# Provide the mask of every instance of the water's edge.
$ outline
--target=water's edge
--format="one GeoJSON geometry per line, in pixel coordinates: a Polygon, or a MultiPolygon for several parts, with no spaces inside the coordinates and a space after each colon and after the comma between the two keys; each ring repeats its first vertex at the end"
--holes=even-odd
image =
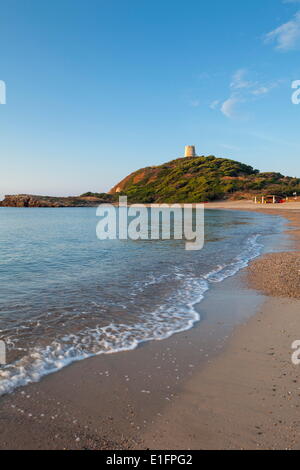
{"type": "Polygon", "coordinates": [[[178,305],[161,305],[159,309],[153,312],[153,317],[155,321],[148,318],[144,321],[131,326],[113,323],[104,327],[86,328],[77,335],[67,335],[59,341],[54,341],[45,348],[34,348],[29,355],[1,369],[0,395],[10,392],[20,386],[39,381],[44,376],[58,371],[72,363],[94,356],[132,350],[142,343],[155,340],[163,340],[175,334],[191,329],[200,319],[197,307],[204,298],[206,292],[210,290],[215,283],[219,283],[236,274],[248,265],[250,261],[259,256],[263,252],[264,246],[260,241],[261,233],[256,233],[248,238],[242,252],[229,264],[220,266],[197,279],[190,278],[175,270],[173,276],[180,280],[185,297],[182,300],[182,294],[178,294],[178,305]],[[91,342],[97,346],[98,350],[90,351],[91,342]]]}

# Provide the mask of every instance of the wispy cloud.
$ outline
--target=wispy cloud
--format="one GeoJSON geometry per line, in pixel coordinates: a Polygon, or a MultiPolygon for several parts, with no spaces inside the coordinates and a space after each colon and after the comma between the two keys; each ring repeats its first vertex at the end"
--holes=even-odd
{"type": "Polygon", "coordinates": [[[283,24],[274,30],[266,34],[264,39],[266,43],[276,43],[276,49],[283,51],[286,51],[298,49],[300,46],[300,11],[298,11],[291,20],[283,24]]]}
{"type": "Polygon", "coordinates": [[[232,96],[222,103],[221,108],[220,108],[222,113],[227,117],[229,118],[233,118],[238,116],[237,107],[237,105],[242,101],[236,96],[232,96]]]}
{"type": "Polygon", "coordinates": [[[210,105],[210,109],[218,109],[228,118],[246,118],[239,110],[239,105],[248,101],[252,101],[259,98],[259,97],[268,94],[282,82],[280,80],[267,83],[263,83],[258,80],[253,80],[249,79],[249,74],[248,70],[244,68],[245,69],[238,69],[233,75],[230,84],[230,91],[229,96],[225,101],[215,100],[210,105]]]}
{"type": "Polygon", "coordinates": [[[284,80],[277,80],[270,83],[262,85],[259,85],[252,90],[251,93],[255,96],[263,95],[268,93],[279,86],[283,81],[284,80]]]}
{"type": "Polygon", "coordinates": [[[213,110],[219,108],[222,113],[228,118],[236,118],[241,117],[238,108],[239,104],[244,101],[244,95],[245,91],[249,89],[255,85],[249,80],[247,78],[248,71],[244,68],[239,68],[233,75],[230,84],[230,96],[226,100],[222,102],[218,101],[214,101],[210,106],[213,110]]]}
{"type": "Polygon", "coordinates": [[[234,73],[230,86],[231,88],[236,89],[250,88],[253,84],[250,81],[246,80],[247,70],[248,69],[239,69],[234,73]]]}
{"type": "Polygon", "coordinates": [[[257,96],[265,94],[269,92],[271,88],[266,86],[261,86],[261,87],[254,90],[252,92],[253,95],[257,96]]]}

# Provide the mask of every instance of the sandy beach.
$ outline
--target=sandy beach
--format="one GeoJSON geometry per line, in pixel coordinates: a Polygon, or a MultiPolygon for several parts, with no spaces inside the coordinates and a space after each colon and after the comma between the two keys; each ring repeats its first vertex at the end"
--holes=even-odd
{"type": "Polygon", "coordinates": [[[291,362],[292,342],[300,338],[299,315],[300,306],[298,277],[300,268],[298,218],[299,202],[267,206],[255,206],[250,202],[208,203],[205,208],[266,211],[277,213],[288,219],[287,228],[290,240],[286,248],[288,252],[267,254],[255,260],[249,268],[221,283],[200,304],[201,323],[189,331],[175,335],[166,340],[149,342],[132,351],[95,357],[75,363],[59,372],[45,377],[41,382],[17,389],[14,393],[0,398],[1,449],[284,449],[300,449],[300,437],[297,412],[300,393],[299,377],[300,369],[291,362]]]}
{"type": "Polygon", "coordinates": [[[300,201],[298,197],[297,200],[291,198],[288,202],[280,204],[254,204],[254,202],[250,200],[223,201],[211,202],[205,204],[205,209],[218,209],[239,210],[246,211],[251,210],[260,211],[268,213],[272,213],[273,210],[276,213],[282,212],[283,215],[288,213],[289,211],[298,210],[300,209],[300,201]]]}

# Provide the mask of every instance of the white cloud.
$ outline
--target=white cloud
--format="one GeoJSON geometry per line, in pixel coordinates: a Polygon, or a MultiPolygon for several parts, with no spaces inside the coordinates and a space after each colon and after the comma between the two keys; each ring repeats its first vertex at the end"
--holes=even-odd
{"type": "Polygon", "coordinates": [[[220,109],[223,114],[228,118],[235,118],[239,117],[237,110],[238,105],[244,101],[243,93],[253,86],[253,83],[246,79],[247,69],[240,68],[233,75],[230,85],[231,91],[231,96],[222,103],[216,101],[211,104],[211,108],[214,104],[215,106],[214,110],[220,103],[220,109]]]}
{"type": "Polygon", "coordinates": [[[300,11],[298,11],[291,20],[283,24],[274,30],[265,35],[265,42],[267,43],[276,42],[276,49],[283,51],[286,51],[296,49],[300,46],[300,11]]]}
{"type": "Polygon", "coordinates": [[[258,88],[254,90],[253,90],[252,94],[257,96],[258,95],[262,95],[268,93],[270,90],[271,89],[265,86],[261,86],[263,87],[258,88]]]}
{"type": "Polygon", "coordinates": [[[268,93],[279,86],[282,81],[283,80],[278,80],[274,82],[268,84],[262,85],[254,89],[251,93],[255,96],[263,95],[268,93]]]}
{"type": "Polygon", "coordinates": [[[233,74],[231,85],[230,83],[231,88],[236,89],[251,88],[249,87],[253,86],[253,83],[245,79],[246,73],[247,75],[247,70],[245,69],[239,69],[233,74]]]}
{"type": "Polygon", "coordinates": [[[212,109],[219,109],[227,118],[244,119],[248,116],[238,111],[239,104],[256,101],[261,97],[267,94],[282,83],[282,80],[272,81],[274,82],[265,83],[255,80],[248,79],[249,73],[244,67],[236,71],[233,75],[230,84],[229,96],[225,101],[215,100],[208,105],[212,109]]]}
{"type": "Polygon", "coordinates": [[[221,107],[221,111],[225,116],[229,118],[233,118],[237,116],[236,106],[240,103],[241,100],[237,97],[236,96],[232,96],[225,101],[224,101],[221,107]]]}

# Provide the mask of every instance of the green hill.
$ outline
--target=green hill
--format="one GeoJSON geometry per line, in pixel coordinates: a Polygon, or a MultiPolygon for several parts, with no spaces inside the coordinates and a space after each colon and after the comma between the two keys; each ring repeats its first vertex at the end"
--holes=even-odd
{"type": "Polygon", "coordinates": [[[300,178],[286,177],[278,173],[271,172],[267,173],[262,173],[248,165],[228,159],[201,156],[199,157],[180,158],[158,166],[148,167],[135,171],[111,189],[110,194],[124,194],[128,196],[129,202],[138,202],[142,203],[161,202],[171,203],[180,202],[202,202],[224,198],[235,199],[251,198],[254,194],[266,194],[285,195],[289,196],[296,192],[300,193],[300,178]]]}

